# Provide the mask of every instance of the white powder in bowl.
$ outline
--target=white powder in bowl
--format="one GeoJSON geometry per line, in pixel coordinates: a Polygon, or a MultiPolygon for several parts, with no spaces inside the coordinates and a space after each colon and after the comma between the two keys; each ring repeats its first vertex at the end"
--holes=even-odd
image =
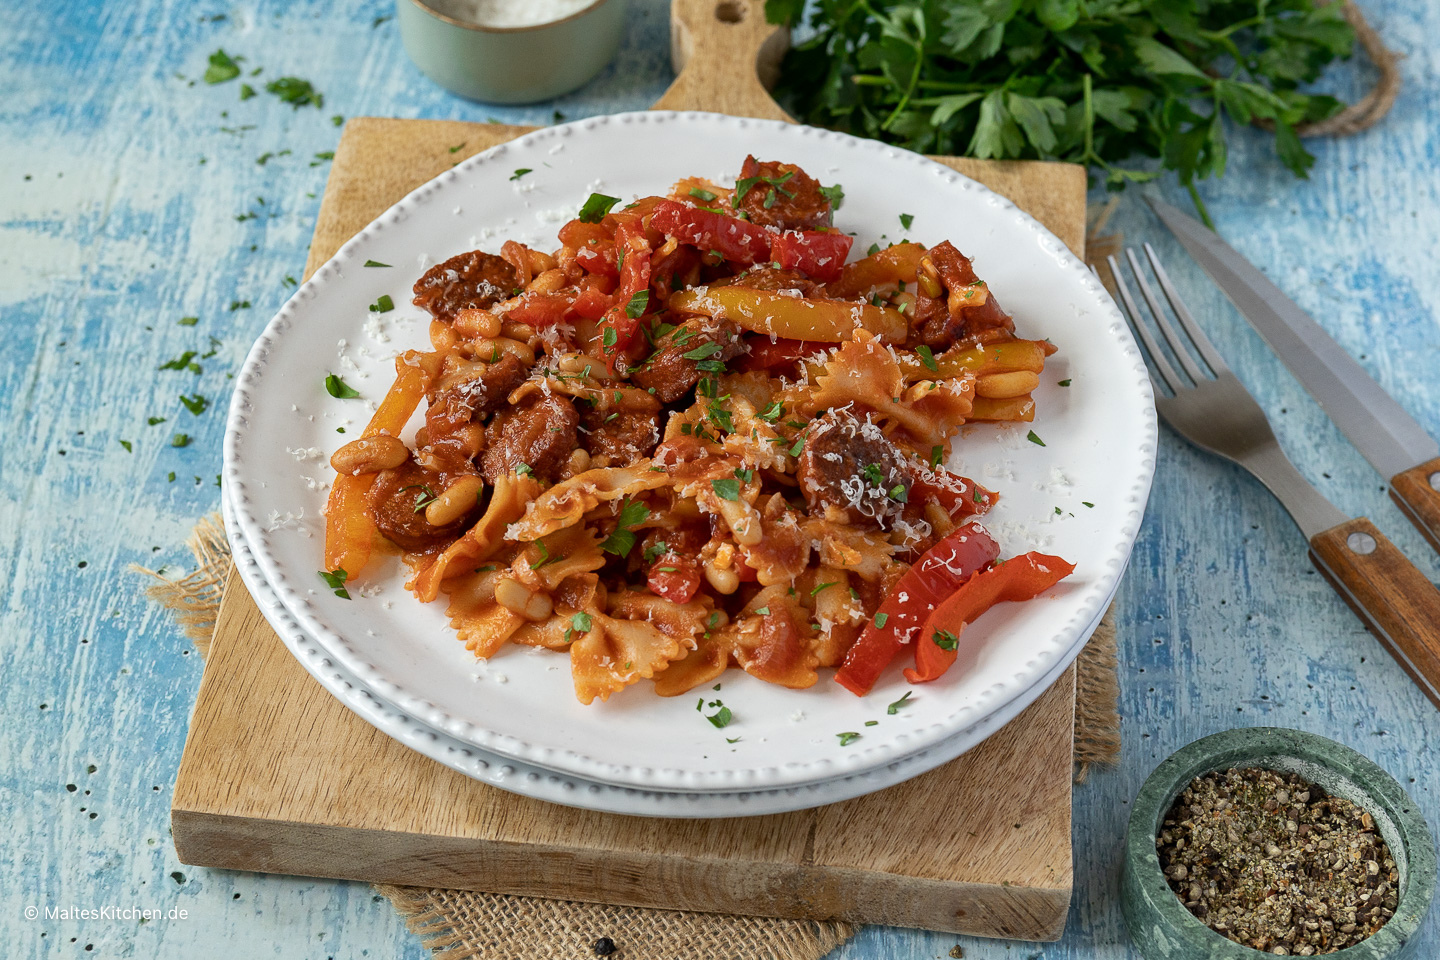
{"type": "Polygon", "coordinates": [[[566,18],[593,4],[596,0],[425,0],[426,5],[439,12],[454,19],[487,27],[515,27],[534,26],[566,18]]]}

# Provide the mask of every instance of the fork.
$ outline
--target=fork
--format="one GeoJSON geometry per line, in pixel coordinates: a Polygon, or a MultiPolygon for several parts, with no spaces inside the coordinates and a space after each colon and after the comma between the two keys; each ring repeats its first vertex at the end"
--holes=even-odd
{"type": "Polygon", "coordinates": [[[1306,481],[1281,449],[1264,412],[1223,361],[1180,298],[1152,247],[1146,242],[1143,250],[1183,333],[1173,324],[1147,281],[1139,257],[1128,247],[1124,253],[1151,317],[1181,369],[1171,365],[1136,302],[1113,255],[1106,260],[1130,325],[1143,343],[1156,392],[1156,409],[1168,424],[1196,446],[1237,463],[1259,479],[1284,506],[1307,539],[1313,564],[1436,705],[1440,708],[1440,591],[1366,517],[1348,518],[1306,481]]]}

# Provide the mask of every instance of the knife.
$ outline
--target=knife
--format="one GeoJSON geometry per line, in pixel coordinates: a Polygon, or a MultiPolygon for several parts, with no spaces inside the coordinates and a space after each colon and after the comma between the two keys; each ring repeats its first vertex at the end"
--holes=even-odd
{"type": "Polygon", "coordinates": [[[1209,228],[1164,202],[1146,197],[1152,209],[1353,444],[1381,475],[1390,479],[1390,496],[1436,551],[1440,553],[1440,445],[1346,353],[1333,338],[1265,276],[1209,228]]]}

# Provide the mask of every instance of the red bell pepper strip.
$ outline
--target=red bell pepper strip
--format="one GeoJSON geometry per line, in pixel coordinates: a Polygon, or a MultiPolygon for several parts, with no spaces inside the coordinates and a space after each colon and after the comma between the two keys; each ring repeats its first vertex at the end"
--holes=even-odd
{"type": "Polygon", "coordinates": [[[505,316],[513,322],[528,324],[535,327],[544,327],[563,322],[566,314],[570,310],[573,297],[565,294],[550,294],[528,293],[523,295],[519,304],[509,310],[505,316]]]}
{"type": "Polygon", "coordinates": [[[651,250],[644,225],[639,217],[628,217],[617,229],[615,241],[617,257],[623,254],[619,275],[620,283],[613,300],[614,305],[607,312],[601,322],[601,329],[607,363],[613,370],[615,358],[628,347],[640,323],[640,317],[649,306],[648,301],[635,310],[631,303],[641,303],[634,298],[643,291],[648,295],[651,276],[651,250]]]}
{"type": "Polygon", "coordinates": [[[618,277],[619,273],[616,264],[616,250],[615,245],[607,240],[599,242],[593,246],[585,246],[576,250],[576,262],[587,272],[609,277],[613,279],[618,277]]]}
{"type": "Polygon", "coordinates": [[[765,370],[791,364],[829,348],[834,345],[815,341],[805,341],[788,338],[779,338],[773,341],[767,335],[747,335],[744,342],[750,351],[739,364],[739,368],[746,371],[765,370]]]}
{"type": "Polygon", "coordinates": [[[817,231],[787,231],[774,238],[771,245],[771,259],[787,270],[798,270],[814,280],[827,283],[839,280],[854,238],[846,234],[817,231]]]}
{"type": "Polygon", "coordinates": [[[865,695],[905,644],[919,641],[921,628],[938,606],[967,579],[993,561],[999,554],[998,544],[979,526],[973,523],[961,526],[929,550],[905,573],[847,654],[834,679],[857,696],[865,695]]]}
{"type": "Polygon", "coordinates": [[[957,519],[987,512],[999,499],[998,495],[972,480],[937,466],[932,469],[929,477],[918,473],[914,476],[909,499],[915,502],[933,502],[939,505],[953,518],[957,519]]]}
{"type": "Polygon", "coordinates": [[[594,287],[590,287],[582,291],[571,306],[574,312],[583,318],[594,321],[601,319],[614,302],[614,297],[594,287]]]}
{"type": "Polygon", "coordinates": [[[912,684],[932,681],[943,675],[956,660],[959,637],[967,626],[997,603],[1031,600],[1074,571],[1074,565],[1058,557],[1032,552],[1005,561],[973,576],[935,609],[921,629],[921,635],[915,643],[915,668],[905,668],[904,675],[912,684]]]}
{"type": "Polygon", "coordinates": [[[770,256],[771,234],[762,227],[744,220],[666,200],[656,204],[649,226],[659,233],[697,247],[705,252],[716,251],[727,260],[750,264],[768,260],[770,256]]]}

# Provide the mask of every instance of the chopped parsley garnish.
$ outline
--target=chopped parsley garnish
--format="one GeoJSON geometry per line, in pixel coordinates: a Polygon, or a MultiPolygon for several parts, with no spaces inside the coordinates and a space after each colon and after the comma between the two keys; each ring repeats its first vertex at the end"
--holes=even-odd
{"type": "Polygon", "coordinates": [[[519,180],[527,174],[533,172],[533,168],[517,168],[509,178],[509,180],[514,181],[519,180]]]}
{"type": "Polygon", "coordinates": [[[903,229],[907,230],[911,227],[914,218],[912,214],[900,213],[899,219],[903,229]]]}
{"type": "Polygon", "coordinates": [[[864,725],[868,727],[870,726],[874,726],[878,725],[879,721],[873,720],[868,720],[870,721],[865,721],[864,725]]]}
{"type": "Polygon", "coordinates": [[[1043,440],[1032,430],[1028,432],[1027,439],[1031,442],[1042,447],[1046,446],[1043,440]]]}
{"type": "Polygon", "coordinates": [[[726,738],[726,742],[730,744],[738,743],[743,738],[739,737],[735,737],[733,738],[726,738]]]}
{"type": "Polygon", "coordinates": [[[906,705],[914,691],[907,691],[901,698],[896,701],[889,704],[886,711],[888,715],[893,715],[897,714],[900,708],[906,705]]]}
{"type": "Polygon", "coordinates": [[[932,350],[929,346],[923,345],[916,346],[916,352],[919,356],[924,366],[932,372],[938,372],[938,366],[935,361],[932,350]]]}
{"type": "Polygon", "coordinates": [[[682,354],[682,358],[694,360],[703,360],[721,352],[724,349],[720,343],[711,341],[704,344],[696,348],[682,354]]]}
{"type": "Polygon", "coordinates": [[[837,734],[839,741],[839,746],[847,746],[856,740],[862,738],[859,732],[848,731],[837,734]]]}
{"type": "Polygon", "coordinates": [[[874,626],[878,629],[883,628],[888,620],[889,615],[881,612],[877,612],[874,617],[874,626]]]}
{"type": "Polygon", "coordinates": [[[187,369],[194,373],[198,374],[203,372],[199,364],[194,363],[193,359],[198,355],[196,351],[191,350],[185,352],[180,356],[160,365],[158,369],[163,370],[183,370],[187,369]]]}
{"type": "Polygon", "coordinates": [[[784,413],[784,407],[779,401],[774,401],[761,412],[757,414],[758,418],[774,424],[784,413]]]}
{"type": "Polygon", "coordinates": [[[324,151],[322,152],[317,152],[313,155],[315,159],[309,166],[317,166],[323,162],[334,160],[334,151],[324,151]]]}
{"type": "Polygon", "coordinates": [[[713,705],[719,705],[718,713],[705,717],[715,728],[724,728],[732,722],[733,716],[732,711],[727,707],[717,701],[713,705]]]}
{"type": "Polygon", "coordinates": [[[770,608],[767,606],[758,607],[753,612],[754,614],[762,616],[767,616],[771,614],[770,608]]]}
{"type": "Polygon", "coordinates": [[[717,197],[716,193],[697,187],[692,187],[688,192],[689,195],[703,201],[714,201],[717,197]]]}
{"type": "Polygon", "coordinates": [[[826,582],[818,585],[811,590],[809,594],[813,597],[816,596],[827,588],[837,585],[839,582],[826,582]]]}
{"type": "Polygon", "coordinates": [[[374,304],[369,306],[369,312],[384,313],[394,310],[394,304],[392,298],[388,295],[381,295],[374,304]]]}
{"type": "Polygon", "coordinates": [[[712,487],[716,495],[722,499],[729,501],[738,501],[740,497],[740,480],[732,478],[712,479],[712,487]]]}
{"type": "Polygon", "coordinates": [[[1058,382],[1058,386],[1065,387],[1070,387],[1072,380],[1069,378],[1059,381],[1058,382]]]}
{"type": "Polygon", "coordinates": [[[178,433],[172,437],[171,447],[182,448],[191,444],[191,438],[188,434],[178,433]]]}
{"type": "Polygon", "coordinates": [[[574,636],[587,634],[593,627],[592,617],[587,612],[578,612],[571,618],[571,623],[564,635],[564,642],[568,643],[572,642],[574,636]]]}
{"type": "Polygon", "coordinates": [[[755,187],[763,183],[771,187],[764,206],[768,209],[774,204],[777,191],[790,198],[795,196],[794,192],[783,187],[794,175],[794,171],[788,171],[782,175],[777,177],[761,176],[742,178],[737,181],[734,195],[732,199],[732,207],[738,209],[746,194],[755,187]]]}
{"type": "Polygon", "coordinates": [[[232,312],[242,309],[247,309],[251,307],[251,304],[249,300],[233,300],[227,309],[232,312]]]}
{"type": "Polygon", "coordinates": [[[1095,505],[1093,503],[1086,501],[1082,501],[1082,505],[1088,508],[1094,508],[1095,505]]]}
{"type": "Polygon", "coordinates": [[[384,263],[371,259],[367,259],[363,266],[368,268],[381,267],[387,268],[392,266],[390,264],[384,263]]]}
{"type": "Polygon", "coordinates": [[[631,296],[628,302],[625,310],[627,317],[634,319],[638,319],[645,311],[648,306],[650,293],[649,295],[649,289],[638,291],[631,296]]]}
{"type": "Polygon", "coordinates": [[[418,514],[427,506],[439,498],[428,486],[420,484],[412,484],[401,488],[401,492],[411,489],[416,489],[421,491],[417,496],[417,501],[412,512],[418,514]]]}
{"type": "Polygon", "coordinates": [[[237,59],[231,57],[221,48],[209,56],[209,64],[203,76],[204,82],[211,85],[227,82],[239,76],[241,72],[237,59]]]}
{"type": "Polygon", "coordinates": [[[349,600],[350,596],[344,585],[348,578],[347,572],[342,568],[338,568],[333,571],[317,571],[319,576],[334,593],[338,597],[349,600]]]}
{"type": "Polygon", "coordinates": [[[578,219],[585,223],[599,223],[603,218],[619,202],[619,198],[597,193],[592,193],[583,204],[578,214],[578,219]]]}
{"type": "Polygon", "coordinates": [[[210,401],[197,393],[190,396],[180,395],[179,399],[186,408],[190,412],[194,415],[200,415],[209,407],[210,401]]]}
{"type": "Polygon", "coordinates": [[[643,502],[627,499],[622,505],[619,515],[617,528],[600,545],[602,550],[620,557],[628,556],[636,542],[636,534],[630,529],[642,523],[649,517],[649,509],[643,502]]]}
{"type": "Polygon", "coordinates": [[[177,322],[178,325],[185,326],[195,326],[198,322],[198,317],[182,317],[177,322]]]}
{"type": "Polygon", "coordinates": [[[930,454],[929,464],[932,469],[937,468],[943,458],[943,445],[937,444],[932,447],[930,454]]]}
{"type": "Polygon", "coordinates": [[[131,441],[122,439],[118,441],[122,447],[128,452],[133,453],[133,447],[131,441]]]}
{"type": "Polygon", "coordinates": [[[795,442],[788,451],[789,455],[792,457],[798,457],[803,449],[804,441],[804,437],[802,434],[795,442]]]}
{"type": "Polygon", "coordinates": [[[296,77],[282,77],[267,84],[265,89],[296,109],[306,105],[323,106],[323,95],[313,87],[310,82],[296,77]]]}
{"type": "Polygon", "coordinates": [[[331,396],[338,399],[358,398],[361,394],[343,381],[339,376],[332,373],[326,376],[324,383],[326,391],[331,396]]]}
{"type": "Polygon", "coordinates": [[[872,463],[865,466],[861,472],[865,478],[874,486],[879,486],[883,484],[884,480],[882,469],[879,464],[872,463]]]}
{"type": "Polygon", "coordinates": [[[755,472],[753,469],[736,468],[733,475],[745,483],[749,483],[753,481],[755,472]]]}
{"type": "Polygon", "coordinates": [[[670,551],[668,545],[665,541],[659,541],[645,548],[643,552],[643,558],[647,564],[653,564],[661,557],[670,551]]]}
{"type": "Polygon", "coordinates": [[[256,92],[252,86],[247,83],[242,83],[239,89],[239,100],[244,101],[256,96],[256,92]]]}
{"type": "Polygon", "coordinates": [[[903,503],[908,501],[908,491],[902,482],[891,488],[888,495],[890,499],[903,503]]]}
{"type": "Polygon", "coordinates": [[[603,332],[602,337],[603,345],[608,348],[616,346],[618,342],[618,333],[614,327],[606,327],[603,332]]]}
{"type": "Polygon", "coordinates": [[[522,463],[516,467],[515,472],[518,477],[528,476],[533,475],[533,470],[528,464],[522,463]]]}
{"type": "Polygon", "coordinates": [[[538,549],[540,556],[538,560],[531,563],[530,568],[535,571],[547,564],[559,559],[558,557],[551,557],[547,548],[543,541],[536,540],[535,545],[538,549]]]}
{"type": "Polygon", "coordinates": [[[166,422],[167,418],[152,416],[147,419],[147,424],[151,426],[166,422]]]}
{"type": "Polygon", "coordinates": [[[844,200],[844,192],[842,186],[838,183],[831,186],[823,186],[819,187],[819,191],[826,199],[829,203],[833,211],[839,210],[844,200]]]}
{"type": "Polygon", "coordinates": [[[881,251],[881,248],[878,242],[874,242],[867,250],[867,255],[872,256],[881,251]]]}
{"type": "Polygon", "coordinates": [[[934,644],[941,649],[947,651],[955,651],[958,645],[958,636],[950,631],[940,630],[936,630],[932,637],[934,644]]]}

